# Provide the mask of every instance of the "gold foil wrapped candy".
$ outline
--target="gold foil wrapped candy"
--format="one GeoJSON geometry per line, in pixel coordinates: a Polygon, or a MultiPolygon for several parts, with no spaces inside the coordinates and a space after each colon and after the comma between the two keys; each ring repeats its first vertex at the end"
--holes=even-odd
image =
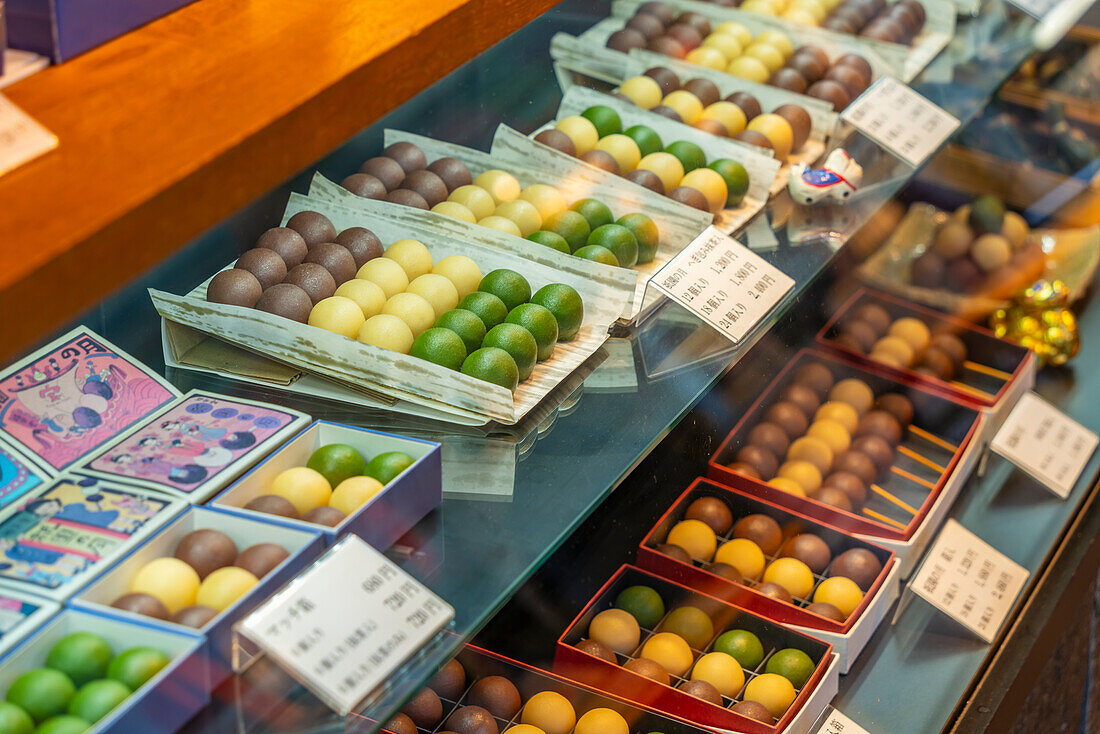
{"type": "Polygon", "coordinates": [[[999,309],[991,316],[991,327],[997,336],[1015,342],[1036,353],[1042,364],[1062,365],[1078,353],[1079,347],[1079,336],[1075,316],[1068,308],[1068,290],[1060,280],[1042,280],[1038,281],[1014,297],[1011,306],[999,309]]]}

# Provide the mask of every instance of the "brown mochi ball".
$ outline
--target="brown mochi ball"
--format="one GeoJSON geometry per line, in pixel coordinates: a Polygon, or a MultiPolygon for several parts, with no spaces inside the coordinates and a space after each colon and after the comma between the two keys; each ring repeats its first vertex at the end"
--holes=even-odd
{"type": "Polygon", "coordinates": [[[332,277],[336,287],[352,279],[358,270],[355,259],[351,252],[343,246],[332,242],[321,243],[310,248],[305,259],[305,263],[315,263],[327,270],[332,277]]]}
{"type": "Polygon", "coordinates": [[[457,659],[452,659],[441,667],[429,681],[427,685],[442,698],[457,701],[466,688],[466,671],[457,659]]]}
{"type": "Polygon", "coordinates": [[[333,295],[337,286],[335,280],[332,275],[322,264],[306,262],[290,270],[284,279],[283,284],[297,286],[306,293],[313,305],[333,295]]]}
{"type": "Polygon", "coordinates": [[[333,242],[346,248],[353,256],[357,269],[370,260],[382,256],[384,249],[380,240],[372,231],[363,227],[351,227],[339,233],[333,242]]]}
{"type": "Polygon", "coordinates": [[[427,162],[425,154],[414,143],[401,141],[391,144],[382,151],[382,155],[396,161],[402,168],[406,175],[427,168],[427,162]]]}
{"type": "Polygon", "coordinates": [[[265,290],[278,283],[282,282],[287,273],[287,267],[283,258],[277,253],[270,249],[256,247],[240,255],[233,268],[249,272],[257,279],[261,286],[265,290]]]}
{"type": "Polygon", "coordinates": [[[276,227],[267,230],[259,237],[255,247],[269,249],[277,253],[283,260],[288,269],[300,264],[308,251],[308,245],[298,232],[288,227],[276,227]]]}
{"type": "Polygon", "coordinates": [[[190,532],[181,539],[175,548],[174,557],[185,562],[195,570],[200,579],[204,579],[215,570],[232,564],[238,553],[237,546],[229,536],[218,530],[206,528],[190,532]]]}
{"type": "Polygon", "coordinates": [[[336,235],[336,230],[333,224],[325,215],[312,211],[301,211],[291,217],[286,224],[287,227],[296,231],[302,236],[308,247],[323,242],[331,242],[336,235]]]}
{"type": "Polygon", "coordinates": [[[443,707],[440,698],[432,689],[426,687],[421,689],[402,707],[401,712],[407,716],[420,728],[431,730],[439,723],[443,715],[443,707]]]}
{"type": "Polygon", "coordinates": [[[213,277],[207,286],[207,298],[208,302],[252,308],[256,304],[263,292],[263,288],[258,279],[249,271],[237,268],[220,271],[213,277]]]}
{"type": "Polygon", "coordinates": [[[733,516],[727,504],[717,497],[705,496],[694,500],[688,507],[685,513],[685,519],[694,519],[705,523],[718,535],[724,534],[733,525],[733,516]]]}
{"type": "Polygon", "coordinates": [[[382,183],[387,192],[397,189],[406,174],[404,170],[398,162],[388,157],[380,156],[366,160],[360,168],[358,172],[370,175],[382,183]]]}
{"type": "Polygon", "coordinates": [[[589,639],[585,639],[578,643],[575,647],[580,651],[597,658],[613,664],[619,664],[614,652],[605,645],[595,640],[589,639]]]}
{"type": "Polygon", "coordinates": [[[363,198],[375,200],[384,200],[387,193],[386,186],[377,178],[367,173],[356,173],[346,177],[341,181],[340,185],[352,193],[363,198]]]}
{"type": "Polygon", "coordinates": [[[669,685],[671,681],[669,674],[665,668],[655,661],[645,658],[637,658],[628,661],[622,665],[623,668],[639,675],[657,682],[663,685],[669,685]]]}
{"type": "Polygon", "coordinates": [[[466,698],[467,703],[484,708],[497,718],[509,720],[519,711],[522,701],[518,690],[512,682],[501,676],[487,676],[476,681],[468,692],[466,698]]]}

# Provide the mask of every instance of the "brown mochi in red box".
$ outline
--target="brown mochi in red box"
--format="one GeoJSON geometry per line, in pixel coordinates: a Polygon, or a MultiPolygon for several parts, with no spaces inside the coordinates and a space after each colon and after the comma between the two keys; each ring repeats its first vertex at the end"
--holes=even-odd
{"type": "Polygon", "coordinates": [[[851,629],[882,587],[897,561],[891,551],[859,539],[801,514],[703,478],[697,478],[680,496],[641,542],[638,555],[638,566],[704,593],[784,623],[836,633],[844,633],[851,629]],[[724,531],[716,532],[718,547],[735,539],[750,540],[762,550],[766,564],[783,557],[793,557],[806,563],[815,580],[812,595],[785,602],[755,591],[763,577],[745,577],[737,582],[714,570],[719,553],[709,559],[687,563],[658,550],[676,524],[691,517],[691,509],[712,503],[721,504],[733,521],[724,531]],[[828,609],[813,606],[815,602],[830,602],[826,593],[815,599],[815,593],[824,581],[836,576],[852,579],[862,595],[854,610],[837,608],[838,615],[826,616],[828,609]],[[866,565],[852,571],[853,565],[844,554],[857,549],[870,555],[866,561],[874,575],[866,574],[866,565]],[[798,539],[819,541],[800,544],[798,539]],[[810,546],[807,552],[800,545],[810,546]],[[824,552],[824,558],[814,558],[824,552]]]}
{"type": "Polygon", "coordinates": [[[557,673],[637,703],[703,726],[755,734],[778,734],[795,722],[808,727],[822,712],[837,690],[838,667],[831,645],[739,607],[626,564],[610,578],[562,634],[557,643],[554,666],[557,673]],[[631,620],[646,616],[636,607],[631,613],[617,607],[622,592],[644,586],[659,596],[664,612],[656,625],[638,628],[639,639],[635,648],[616,653],[618,664],[586,654],[576,646],[592,634],[603,636],[604,631],[590,629],[601,614],[627,615],[631,620]],[[701,685],[694,695],[684,688],[694,677],[717,688],[724,683],[709,671],[697,676],[700,667],[715,661],[730,663],[720,656],[732,657],[745,679],[719,691],[721,704],[711,703],[701,696],[713,697],[713,692],[701,685]],[[661,683],[622,666],[627,662],[640,657],[657,661],[670,672],[670,684],[661,683]],[[748,699],[768,706],[772,716],[768,723],[748,717],[733,708],[748,699]],[[803,668],[783,674],[768,670],[770,660],[779,654],[804,660],[803,668]],[[757,640],[756,647],[739,642],[748,635],[757,640]],[[772,698],[776,688],[788,690],[786,697],[772,698]],[[689,660],[681,660],[680,645],[687,646],[689,660]],[[744,667],[733,655],[737,654],[745,661],[744,667]],[[695,648],[684,641],[693,637],[695,648]]]}
{"type": "Polygon", "coordinates": [[[816,341],[824,348],[841,355],[847,360],[906,383],[920,385],[939,394],[976,406],[991,407],[1013,393],[1022,381],[1026,383],[1022,389],[1029,387],[1033,378],[1035,357],[1027,349],[997,337],[987,329],[926,307],[866,288],[861,288],[846,300],[816,336],[816,341]],[[907,343],[912,352],[897,353],[879,347],[883,340],[892,337],[907,343]]]}
{"type": "Polygon", "coordinates": [[[902,382],[842,360],[834,354],[802,349],[789,361],[746,412],[709,460],[708,478],[792,510],[843,531],[898,541],[911,539],[950,480],[956,468],[978,430],[981,416],[977,407],[916,384],[902,382]],[[785,457],[775,457],[779,466],[772,477],[759,472],[758,478],[739,470],[739,454],[750,445],[749,433],[763,422],[772,422],[778,404],[785,411],[798,410],[803,421],[785,421],[780,425],[791,440],[785,457]],[[780,397],[792,384],[802,384],[815,390],[823,402],[810,417],[780,397]],[[880,442],[895,434],[893,422],[898,422],[903,441],[888,445],[889,453],[883,452],[880,442]],[[876,433],[889,418],[892,428],[884,435],[876,433]],[[792,426],[808,424],[801,436],[792,426]]]}

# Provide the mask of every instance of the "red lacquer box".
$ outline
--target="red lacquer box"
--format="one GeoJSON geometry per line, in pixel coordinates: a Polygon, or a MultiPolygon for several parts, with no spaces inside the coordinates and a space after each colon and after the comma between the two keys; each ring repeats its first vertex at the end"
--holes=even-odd
{"type": "MultiPolygon", "coordinates": [[[[624,565],[604,585],[558,639],[553,670],[566,677],[663,713],[706,727],[756,734],[802,733],[808,730],[837,692],[839,663],[831,645],[817,638],[798,632],[757,614],[629,565],[624,565]],[[684,606],[694,606],[705,612],[715,624],[711,638],[701,649],[693,649],[694,662],[710,650],[714,640],[725,631],[739,629],[750,631],[760,639],[765,652],[764,659],[752,670],[745,670],[745,683],[733,698],[722,697],[722,706],[702,700],[679,689],[686,679],[672,676],[672,684],[666,685],[626,669],[621,665],[636,656],[654,630],[643,629],[639,647],[628,656],[617,655],[618,665],[579,650],[576,645],[587,637],[589,625],[598,614],[613,607],[616,598],[626,588],[639,585],[651,587],[661,596],[667,613],[684,606]],[[788,707],[777,720],[767,724],[732,711],[730,707],[741,700],[751,680],[764,672],[769,656],[783,648],[798,648],[808,655],[816,667],[788,707]]],[[[660,633],[663,621],[654,627],[660,633]]]]}

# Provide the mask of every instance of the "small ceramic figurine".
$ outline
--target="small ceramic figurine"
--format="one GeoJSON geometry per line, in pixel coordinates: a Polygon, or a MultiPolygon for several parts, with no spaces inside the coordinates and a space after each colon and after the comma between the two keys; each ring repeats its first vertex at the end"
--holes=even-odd
{"type": "Polygon", "coordinates": [[[797,164],[791,167],[788,187],[792,198],[796,203],[810,205],[829,199],[841,202],[848,200],[861,184],[863,168],[843,149],[837,149],[828,155],[821,169],[813,169],[805,164],[797,164]]]}

